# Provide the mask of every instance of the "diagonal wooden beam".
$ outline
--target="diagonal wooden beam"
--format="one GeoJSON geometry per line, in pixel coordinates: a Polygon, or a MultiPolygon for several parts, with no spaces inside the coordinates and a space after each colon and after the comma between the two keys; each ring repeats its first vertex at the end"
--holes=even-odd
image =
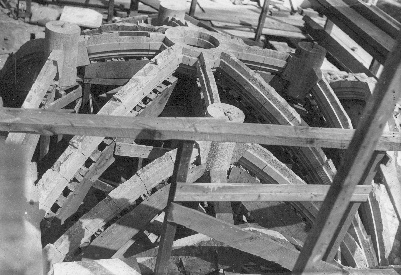
{"type": "MultiPolygon", "coordinates": [[[[351,225],[356,215],[361,204],[356,202],[349,205],[341,221],[339,226],[333,235],[332,239],[324,256],[323,255],[323,260],[330,262],[332,262],[337,252],[339,247],[351,225]]],[[[364,176],[361,180],[360,185],[371,186],[372,181],[380,165],[385,154],[384,152],[375,152],[365,171],[364,176]]],[[[370,259],[369,255],[365,255],[368,260],[368,263],[373,263],[374,261],[370,259]]],[[[361,243],[362,248],[367,251],[370,249],[365,249],[367,245],[361,243]]],[[[361,186],[356,186],[357,188],[361,186]]],[[[373,264],[369,266],[374,266],[373,264]]]]}
{"type": "MultiPolygon", "coordinates": [[[[155,57],[145,66],[116,94],[101,109],[98,114],[110,116],[127,116],[133,108],[141,102],[143,98],[150,94],[157,85],[172,74],[181,62],[181,47],[177,47],[173,46],[155,57]]],[[[47,215],[53,215],[55,214],[51,209],[63,189],[69,185],[78,171],[96,149],[103,140],[103,137],[83,136],[75,136],[70,142],[68,147],[55,163],[51,169],[47,170],[37,184],[41,190],[40,208],[45,210],[47,215]]]]}
{"type": "MultiPolygon", "coordinates": [[[[355,132],[353,129],[321,128],[304,126],[294,126],[267,124],[237,123],[233,122],[227,123],[220,120],[207,118],[138,118],[103,115],[71,114],[52,112],[40,110],[28,110],[13,108],[2,108],[0,112],[0,131],[36,133],[43,135],[65,134],[76,135],[125,137],[143,139],[164,140],[173,139],[249,143],[290,146],[335,148],[342,149],[347,148],[355,132]]],[[[385,132],[378,140],[376,150],[385,151],[401,151],[401,134],[397,132],[385,132]]]]}
{"type": "Polygon", "coordinates": [[[120,142],[116,142],[116,144],[114,154],[120,156],[124,156],[140,158],[155,159],[162,156],[163,155],[167,152],[173,150],[168,148],[155,147],[129,143],[120,142]]]}
{"type": "Polygon", "coordinates": [[[364,175],[365,170],[372,156],[387,121],[390,117],[393,111],[396,101],[400,97],[401,91],[401,33],[396,45],[388,57],[382,74],[372,96],[369,100],[366,107],[362,118],[345,155],[344,162],[337,173],[334,179],[330,189],[316,219],[314,226],[308,235],[307,239],[295,266],[294,271],[298,273],[304,274],[313,269],[314,265],[321,260],[347,208],[351,197],[356,185],[360,182],[364,175]]]}
{"type": "MultiPolygon", "coordinates": [[[[275,262],[288,269],[292,270],[299,253],[290,243],[273,237],[243,230],[239,227],[226,222],[222,221],[193,209],[184,207],[175,203],[171,203],[171,215],[167,218],[171,222],[179,224],[206,235],[216,240],[224,243],[240,250],[260,257],[266,260],[275,262]]],[[[315,271],[330,271],[334,274],[343,274],[340,268],[322,261],[318,261],[315,271]]]]}

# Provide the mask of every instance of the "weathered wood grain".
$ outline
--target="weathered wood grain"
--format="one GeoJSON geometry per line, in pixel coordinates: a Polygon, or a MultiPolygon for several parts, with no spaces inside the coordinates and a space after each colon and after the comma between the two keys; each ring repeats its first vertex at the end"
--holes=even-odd
{"type": "MultiPolygon", "coordinates": [[[[63,134],[92,136],[93,140],[108,136],[161,140],[176,139],[224,142],[256,143],[261,144],[308,147],[317,147],[346,149],[356,130],[348,129],[322,128],[303,126],[293,126],[269,124],[261,124],[239,123],[232,122],[228,123],[209,118],[136,118],[117,116],[70,114],[51,112],[40,110],[27,110],[4,108],[0,112],[0,130],[4,131],[33,133],[46,135],[63,134]]],[[[380,138],[375,150],[396,151],[401,150],[400,137],[400,132],[385,132],[380,138]]]]}

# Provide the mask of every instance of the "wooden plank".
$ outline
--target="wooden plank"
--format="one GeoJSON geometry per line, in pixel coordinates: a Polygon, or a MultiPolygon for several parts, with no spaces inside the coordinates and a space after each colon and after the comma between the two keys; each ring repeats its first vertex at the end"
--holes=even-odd
{"type": "MultiPolygon", "coordinates": [[[[330,187],[327,185],[302,185],[264,184],[260,185],[241,183],[198,183],[190,184],[178,183],[174,201],[323,201],[330,187]]],[[[351,198],[351,202],[364,202],[367,200],[372,188],[371,186],[357,186],[351,198]]]]}
{"type": "Polygon", "coordinates": [[[323,47],[327,50],[328,54],[341,66],[344,71],[355,73],[364,73],[370,77],[377,77],[364,66],[361,62],[357,60],[355,56],[344,48],[336,39],[332,37],[318,24],[312,19],[308,16],[304,16],[303,19],[305,22],[305,29],[307,33],[323,47]]]}
{"type": "Polygon", "coordinates": [[[371,22],[356,11],[351,8],[341,0],[317,0],[325,9],[323,13],[353,39],[363,48],[376,59],[383,64],[388,54],[395,44],[395,40],[389,35],[383,31],[372,22],[371,22]]]}
{"type": "Polygon", "coordinates": [[[65,107],[69,104],[81,97],[82,97],[82,87],[78,85],[77,89],[74,90],[65,95],[51,103],[44,107],[46,108],[43,109],[50,110],[55,110],[60,109],[65,107]]]}
{"type": "Polygon", "coordinates": [[[268,1],[264,1],[261,13],[260,14],[254,40],[258,42],[260,39],[265,23],[267,15],[269,11],[270,0],[266,0],[268,1]]]}
{"type": "Polygon", "coordinates": [[[197,4],[197,0],[192,0],[191,3],[190,7],[189,16],[194,16],[197,4]]]}
{"type": "Polygon", "coordinates": [[[361,180],[364,176],[365,170],[372,156],[385,125],[392,113],[395,103],[394,98],[399,98],[401,92],[399,88],[401,84],[401,80],[398,75],[401,75],[401,35],[400,35],[396,46],[388,57],[381,76],[373,94],[368,102],[358,128],[345,155],[343,164],[338,171],[336,175],[329,191],[316,219],[314,226],[309,233],[303,249],[295,267],[295,272],[303,273],[313,269],[313,267],[324,255],[336,229],[339,225],[342,218],[349,204],[349,200],[355,187],[361,180]]]}
{"type": "MultiPolygon", "coordinates": [[[[182,49],[178,46],[173,46],[159,54],[152,59],[152,63],[146,65],[123,87],[102,108],[98,113],[99,115],[114,116],[118,115],[122,116],[130,114],[131,110],[143,99],[150,94],[157,85],[172,74],[181,62],[181,55],[182,49]]],[[[103,141],[103,137],[83,136],[75,136],[70,142],[68,147],[55,163],[51,169],[47,170],[38,183],[41,192],[40,207],[45,210],[46,215],[53,215],[51,208],[63,189],[67,186],[77,172],[96,148],[103,141]]]]}
{"type": "MultiPolygon", "coordinates": [[[[130,212],[126,214],[119,219],[98,236],[83,252],[83,257],[95,259],[102,257],[111,257],[122,247],[147,226],[149,222],[167,206],[167,201],[169,190],[169,186],[166,186],[154,193],[130,212]],[[99,248],[103,248],[105,252],[101,254],[97,253],[99,248]]],[[[191,168],[188,177],[188,182],[190,183],[195,181],[202,176],[205,170],[205,165],[202,166],[191,168]]]]}
{"type": "Polygon", "coordinates": [[[128,264],[120,259],[102,259],[94,261],[90,260],[58,263],[54,265],[54,275],[77,275],[75,274],[88,275],[140,275],[141,271],[138,264],[135,262],[134,264],[131,259],[130,264],[128,264]]]}
{"type": "MultiPolygon", "coordinates": [[[[375,269],[362,269],[355,268],[357,269],[351,268],[347,268],[346,270],[346,274],[349,275],[399,275],[399,273],[395,271],[395,270],[391,268],[375,269]]],[[[295,273],[289,272],[279,272],[281,273],[275,272],[272,273],[270,272],[266,273],[262,273],[252,274],[255,275],[271,275],[275,274],[284,275],[290,275],[295,273]]],[[[241,273],[227,272],[225,271],[224,275],[241,275],[250,274],[248,273],[241,273]]],[[[329,275],[335,274],[335,272],[326,271],[322,274],[329,275]]]]}
{"type": "Polygon", "coordinates": [[[169,221],[168,219],[172,212],[171,204],[174,200],[175,195],[177,186],[177,182],[185,182],[187,181],[189,169],[191,165],[191,157],[193,152],[194,146],[194,141],[182,141],[179,145],[177,152],[176,160],[174,165],[174,169],[172,179],[170,186],[168,199],[167,204],[168,204],[165,215],[163,225],[161,237],[159,245],[159,249],[154,272],[157,275],[167,274],[168,270],[168,262],[171,255],[172,247],[176,231],[177,225],[169,221]]]}
{"type": "MultiPolygon", "coordinates": [[[[343,240],[353,221],[358,221],[359,217],[355,217],[358,213],[361,203],[351,203],[348,207],[340,223],[333,236],[326,252],[324,256],[323,255],[323,260],[331,262],[333,261],[336,254],[340,245],[343,240]]],[[[356,187],[359,187],[359,185],[371,186],[373,179],[376,174],[385,154],[382,152],[375,152],[368,164],[363,177],[356,187]]],[[[367,246],[366,244],[361,243],[367,259],[370,266],[375,266],[374,261],[371,256],[372,252],[367,246]]],[[[355,230],[360,230],[358,229],[354,227],[355,230]]]]}
{"type": "Polygon", "coordinates": [[[163,155],[172,149],[166,148],[162,148],[150,146],[141,145],[129,143],[119,142],[117,142],[115,148],[114,154],[120,156],[124,156],[140,158],[151,159],[155,159],[163,155]]]}
{"type": "MultiPolygon", "coordinates": [[[[43,135],[67,134],[74,135],[126,137],[132,138],[162,140],[174,139],[248,143],[248,142],[261,144],[308,147],[319,147],[345,149],[347,148],[356,130],[350,129],[320,128],[315,127],[266,124],[237,123],[233,122],[228,123],[210,118],[137,118],[101,115],[69,114],[39,110],[28,110],[8,108],[3,108],[0,112],[0,131],[37,133],[43,135]]],[[[400,140],[401,136],[400,132],[385,132],[379,139],[376,150],[387,151],[397,151],[401,150],[400,140]]]]}
{"type": "Polygon", "coordinates": [[[401,24],[397,21],[392,18],[388,15],[375,6],[370,5],[366,5],[358,0],[344,0],[348,5],[359,13],[371,22],[374,22],[374,24],[394,38],[396,38],[401,26],[401,24]]]}
{"type": "MultiPolygon", "coordinates": [[[[169,221],[179,224],[206,235],[242,251],[258,256],[266,260],[274,262],[290,270],[292,270],[299,253],[294,247],[287,242],[283,240],[249,231],[243,230],[239,227],[212,217],[195,210],[191,209],[172,203],[171,206],[171,215],[168,217],[169,221]]],[[[316,263],[314,271],[332,271],[338,274],[342,274],[341,269],[333,265],[320,261],[316,263]]]]}

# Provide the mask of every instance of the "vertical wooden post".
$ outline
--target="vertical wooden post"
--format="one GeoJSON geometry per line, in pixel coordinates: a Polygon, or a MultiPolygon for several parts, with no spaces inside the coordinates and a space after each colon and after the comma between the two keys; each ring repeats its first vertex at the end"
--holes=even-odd
{"type": "Polygon", "coordinates": [[[31,17],[31,0],[26,0],[26,7],[25,18],[25,22],[29,22],[31,17]]]}
{"type": "Polygon", "coordinates": [[[114,0],[109,0],[108,9],[108,13],[107,22],[109,22],[109,24],[112,20],[114,15],[114,0]]]}
{"type": "Polygon", "coordinates": [[[381,76],[372,95],[367,103],[362,118],[345,155],[344,162],[337,173],[315,221],[312,229],[309,233],[301,252],[294,267],[293,272],[300,274],[306,274],[311,272],[324,255],[349,205],[350,199],[356,186],[364,176],[368,164],[377,145],[378,140],[382,134],[385,125],[387,121],[392,114],[395,104],[394,98],[399,98],[401,94],[401,32],[400,32],[395,46],[388,56],[381,76]]]}
{"type": "MultiPolygon", "coordinates": [[[[210,175],[210,179],[212,183],[227,183],[227,172],[230,168],[231,162],[236,143],[230,142],[212,142],[210,148],[206,165],[210,175]]],[[[240,123],[244,122],[245,116],[241,110],[231,105],[223,103],[215,103],[207,106],[207,115],[217,119],[224,119],[230,122],[235,122],[240,123]]],[[[231,206],[231,202],[214,202],[214,206],[216,214],[216,218],[220,219],[233,224],[234,223],[232,210],[231,206]]]]}
{"type": "Polygon", "coordinates": [[[194,16],[197,4],[197,0],[192,0],[191,3],[189,14],[190,16],[194,16]]]}
{"type": "Polygon", "coordinates": [[[180,143],[177,152],[172,179],[170,187],[168,200],[164,219],[163,226],[156,264],[154,273],[157,275],[162,275],[167,274],[168,270],[168,261],[170,257],[175,234],[176,230],[176,224],[172,223],[168,221],[170,213],[171,202],[173,202],[176,190],[177,182],[187,182],[188,173],[189,167],[191,163],[191,158],[194,146],[194,141],[184,141],[180,143]]]}
{"type": "Polygon", "coordinates": [[[71,23],[59,21],[51,21],[46,23],[45,36],[45,53],[46,59],[52,50],[62,50],[63,54],[63,61],[58,66],[59,79],[59,83],[60,87],[64,88],[72,86],[76,84],[77,72],[78,44],[81,30],[79,26],[71,23]]]}
{"type": "Polygon", "coordinates": [[[261,13],[259,19],[257,29],[255,35],[255,41],[259,43],[260,39],[264,26],[267,14],[269,10],[270,0],[265,0],[263,5],[261,13]]]}

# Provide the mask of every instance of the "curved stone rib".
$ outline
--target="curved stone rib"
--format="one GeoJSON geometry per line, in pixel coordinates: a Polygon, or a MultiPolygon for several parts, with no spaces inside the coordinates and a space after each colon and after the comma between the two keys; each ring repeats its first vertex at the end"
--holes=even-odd
{"type": "MultiPolygon", "coordinates": [[[[290,169],[286,165],[281,162],[271,153],[268,150],[257,144],[246,144],[247,149],[238,162],[240,164],[257,175],[260,178],[267,182],[272,182],[280,184],[298,184],[302,185],[307,184],[290,169]]],[[[294,202],[293,205],[311,222],[313,222],[318,212],[318,204],[313,202],[294,202]]]]}
{"type": "MultiPolygon", "coordinates": [[[[25,109],[38,108],[54,79],[57,73],[57,68],[56,61],[60,60],[62,53],[59,51],[52,51],[49,56],[32,86],[25,99],[21,107],[25,109]]],[[[34,135],[22,133],[10,133],[7,137],[6,143],[22,144],[24,142],[28,143],[28,139],[35,139],[35,142],[31,141],[28,146],[35,147],[39,137],[38,135],[34,135]]],[[[30,158],[33,156],[27,156],[30,158]]]]}
{"type": "Polygon", "coordinates": [[[120,33],[112,32],[93,36],[85,37],[84,42],[88,54],[91,59],[98,58],[111,57],[124,55],[141,56],[152,56],[166,48],[164,42],[165,35],[158,33],[140,33],[140,36],[121,36],[120,33]]]}
{"type": "MultiPolygon", "coordinates": [[[[97,251],[99,248],[109,253],[107,256],[111,257],[122,247],[138,233],[146,227],[150,221],[166,207],[169,188],[169,184],[153,194],[146,200],[140,204],[131,211],[120,218],[103,232],[86,248],[82,254],[83,257],[92,258],[105,257],[106,255],[97,255],[97,251]]],[[[196,181],[200,177],[202,176],[205,170],[205,165],[192,168],[189,172],[188,179],[189,183],[196,181]]],[[[168,176],[171,174],[165,174],[168,176]]]]}
{"type": "MultiPolygon", "coordinates": [[[[173,46],[152,59],[152,61],[144,67],[116,94],[106,104],[99,112],[99,114],[108,115],[128,115],[134,106],[135,106],[161,82],[173,73],[181,62],[181,55],[182,51],[180,47],[173,46]]],[[[80,137],[76,136],[70,142],[69,146],[52,167],[42,177],[38,184],[41,190],[40,207],[47,213],[51,213],[51,208],[63,190],[73,178],[77,172],[100,143],[104,137],[80,137]]]]}
{"type": "Polygon", "coordinates": [[[166,153],[163,157],[161,157],[155,160],[140,170],[128,180],[115,189],[110,192],[106,198],[99,203],[87,213],[80,218],[80,220],[71,227],[53,244],[48,244],[45,250],[53,252],[52,263],[63,261],[67,254],[72,253],[83,244],[89,242],[91,237],[109,221],[113,219],[123,210],[131,205],[135,205],[136,201],[141,195],[146,194],[159,183],[172,175],[176,153],[176,149],[166,153]]]}
{"type": "Polygon", "coordinates": [[[206,62],[204,57],[202,53],[201,53],[196,64],[198,77],[205,102],[206,106],[208,106],[213,103],[220,103],[220,100],[217,86],[212,70],[211,66],[207,63],[206,62]]]}
{"type": "MultiPolygon", "coordinates": [[[[221,55],[220,68],[232,78],[239,83],[241,87],[245,90],[243,96],[248,98],[253,107],[264,116],[266,120],[272,123],[294,125],[307,125],[301,119],[299,115],[281,96],[258,75],[244,65],[236,58],[230,54],[222,53],[221,55]]],[[[302,163],[307,171],[311,178],[311,183],[322,184],[330,184],[332,180],[335,170],[324,154],[323,151],[317,148],[295,148],[294,150],[300,158],[302,163]]]]}
{"type": "MultiPolygon", "coordinates": [[[[246,230],[242,230],[241,227],[233,225],[224,221],[215,218],[196,210],[184,207],[175,203],[171,203],[171,212],[168,218],[169,222],[179,224],[211,237],[216,240],[224,243],[242,251],[255,255],[263,259],[274,262],[287,269],[292,270],[300,253],[290,244],[286,241],[275,237],[246,230]]],[[[331,274],[343,274],[341,268],[319,260],[313,268],[313,272],[319,272],[327,271],[331,274]]]]}
{"type": "Polygon", "coordinates": [[[323,77],[312,89],[312,93],[318,104],[323,115],[328,121],[331,127],[349,129],[353,127],[351,121],[330,85],[323,77]]]}
{"type": "MultiPolygon", "coordinates": [[[[157,214],[156,210],[160,211],[165,207],[166,199],[161,197],[164,191],[159,191],[150,197],[148,201],[144,202],[123,216],[104,231],[100,236],[96,238],[84,252],[85,257],[96,257],[96,247],[98,247],[111,252],[116,251],[146,226],[145,220],[150,220],[157,214]],[[142,214],[142,210],[146,209],[149,205],[153,208],[142,214]]],[[[126,208],[136,200],[140,195],[144,194],[154,186],[155,182],[158,182],[171,176],[175,155],[175,150],[168,153],[164,156],[156,160],[144,168],[139,173],[140,177],[145,179],[144,183],[147,187],[141,190],[135,189],[135,192],[129,189],[139,188],[134,186],[135,179],[136,175],[127,182],[118,187],[109,194],[115,203],[113,205],[119,205],[119,209],[126,208]],[[117,199],[117,194],[132,202],[120,204],[121,198],[117,199]],[[160,178],[155,179],[156,174],[161,175],[160,178]],[[169,153],[172,159],[166,158],[169,153]]],[[[305,182],[296,175],[288,168],[273,156],[269,151],[258,145],[254,144],[247,144],[245,149],[241,148],[240,150],[246,150],[244,156],[240,159],[239,163],[260,176],[262,171],[264,177],[270,177],[279,183],[288,184],[305,184],[305,182]],[[254,166],[247,165],[252,162],[254,166]]],[[[76,246],[70,246],[70,253],[77,248],[80,244],[88,241],[89,237],[97,231],[108,221],[115,217],[104,217],[98,209],[104,209],[101,202],[86,215],[83,216],[80,221],[86,220],[87,215],[91,216],[92,221],[88,222],[92,224],[85,227],[93,229],[85,232],[84,236],[88,236],[81,240],[75,240],[81,238],[79,234],[73,232],[80,232],[75,229],[71,230],[72,234],[68,232],[65,234],[76,241],[71,241],[76,246]],[[103,220],[100,224],[97,222],[103,220]]],[[[298,203],[301,209],[306,212],[304,214],[312,220],[318,211],[313,203],[308,202],[298,203]]],[[[202,175],[205,168],[203,165],[190,172],[189,182],[193,182],[202,175]]],[[[55,247],[66,245],[60,241],[63,237],[54,243],[55,247]]],[[[78,222],[74,227],[79,227],[82,222],[78,222]]],[[[118,213],[118,211],[113,211],[110,213],[118,213]]]]}
{"type": "MultiPolygon", "coordinates": [[[[321,90],[320,92],[334,90],[335,96],[331,92],[332,99],[319,95],[319,90],[314,86],[314,95],[318,100],[318,104],[330,127],[349,129],[353,128],[352,124],[346,112],[342,107],[338,108],[338,98],[349,100],[367,100],[371,94],[370,87],[367,82],[370,82],[371,85],[376,83],[376,80],[367,77],[363,74],[349,74],[340,72],[336,74],[332,73],[326,74],[324,79],[325,85],[325,90],[321,90]],[[326,86],[330,80],[331,88],[326,86]]],[[[372,252],[367,244],[363,242],[359,243],[361,251],[359,254],[355,248],[354,255],[349,254],[350,248],[354,246],[353,241],[353,237],[348,235],[344,230],[337,238],[344,238],[342,242],[341,247],[345,249],[344,255],[348,258],[347,262],[352,262],[356,265],[366,266],[374,266],[374,262],[372,252]]],[[[379,256],[383,253],[379,251],[384,249],[379,240],[379,236],[374,225],[376,217],[364,203],[363,207],[365,215],[365,220],[369,220],[371,233],[375,242],[376,251],[379,256]],[[373,216],[368,218],[371,214],[373,216]]],[[[356,207],[350,215],[355,215],[354,222],[350,223],[348,232],[360,232],[359,236],[355,236],[361,240],[365,238],[362,234],[366,231],[358,220],[360,219],[356,207]]],[[[335,247],[331,248],[330,257],[334,254],[335,247]]],[[[372,198],[368,198],[369,205],[372,205],[372,198]]],[[[381,210],[375,209],[376,212],[381,210]]],[[[326,259],[330,261],[331,259],[326,259]]]]}
{"type": "Polygon", "coordinates": [[[327,80],[337,96],[341,100],[345,99],[356,100],[354,99],[365,101],[369,98],[377,82],[377,80],[372,77],[367,77],[364,73],[358,74],[350,74],[343,72],[328,72],[324,74],[324,78],[327,80]]]}

